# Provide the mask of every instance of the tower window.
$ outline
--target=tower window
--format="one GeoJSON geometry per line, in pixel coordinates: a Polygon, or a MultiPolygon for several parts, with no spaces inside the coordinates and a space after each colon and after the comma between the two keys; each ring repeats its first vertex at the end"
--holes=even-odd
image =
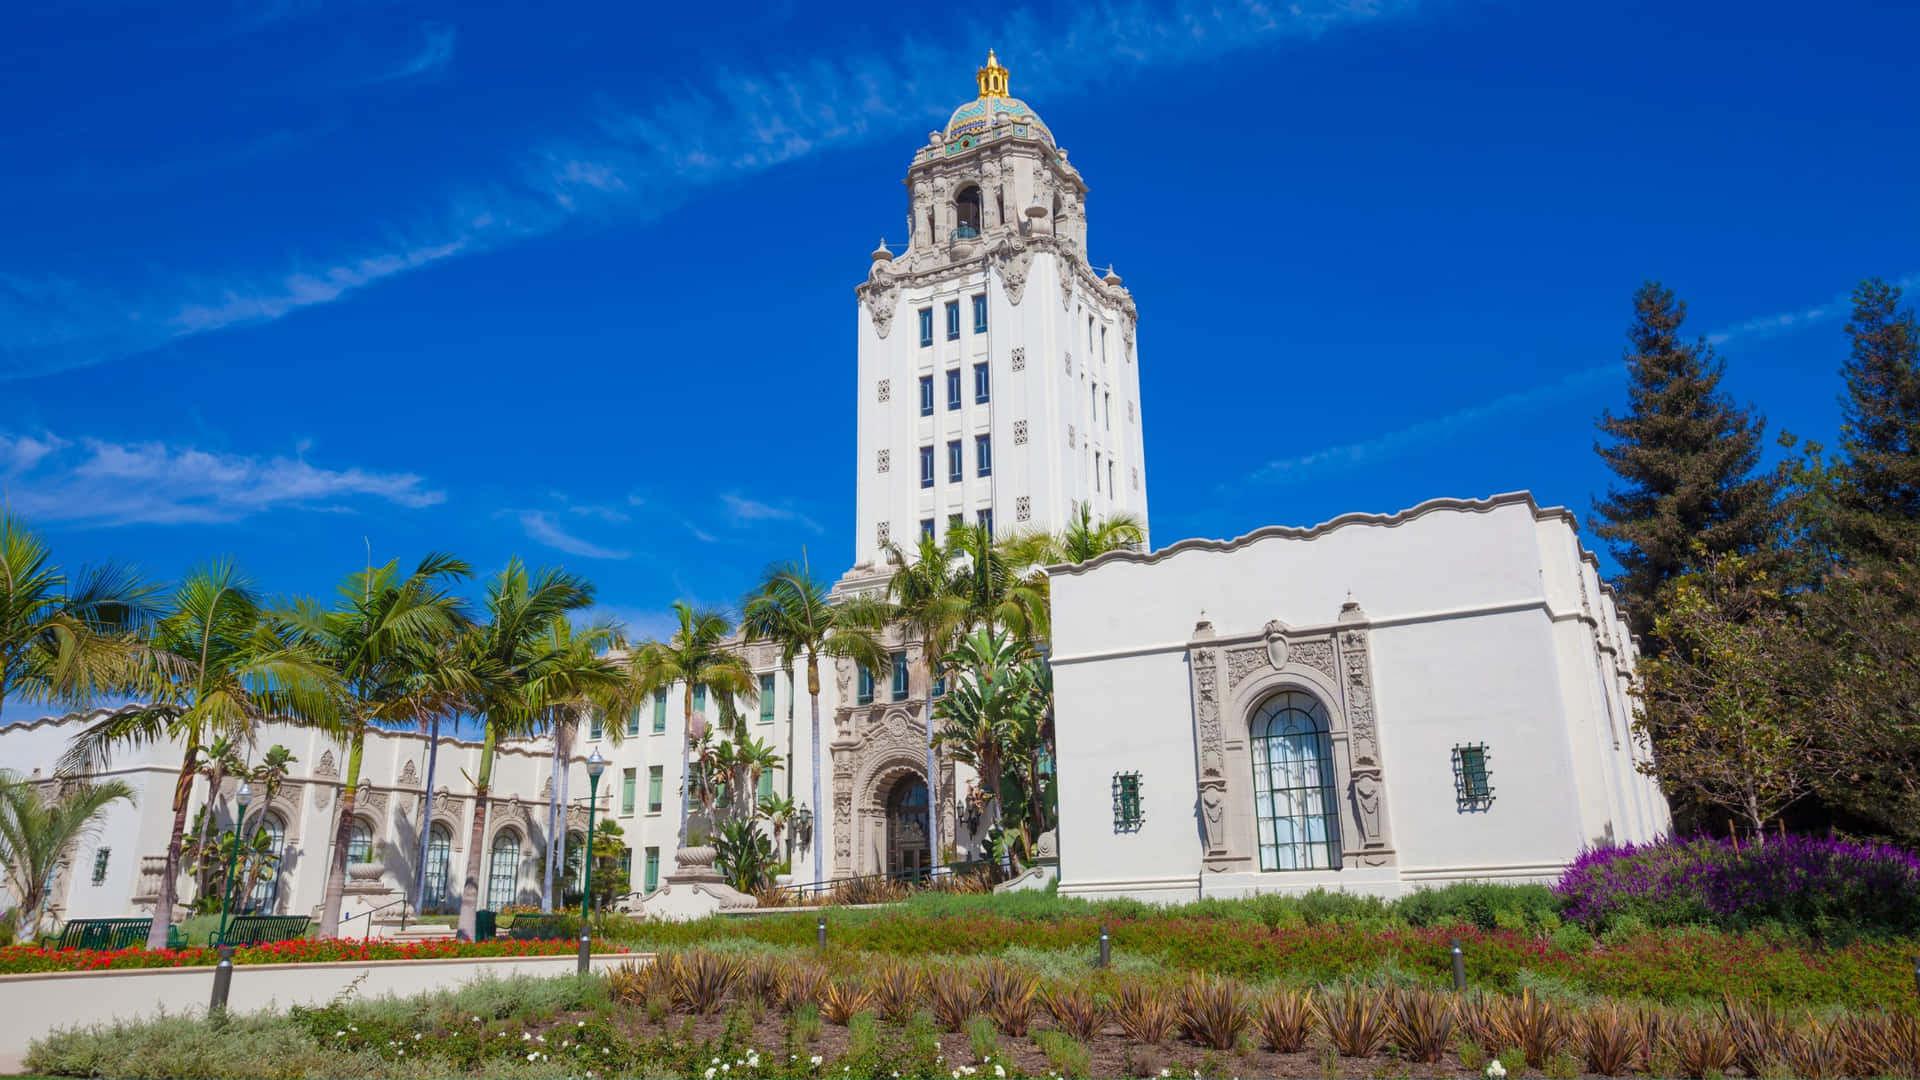
{"type": "Polygon", "coordinates": [[[918,314],[920,345],[924,347],[933,345],[933,313],[931,307],[919,309],[918,314]]]}
{"type": "Polygon", "coordinates": [[[1106,363],[1108,355],[1107,342],[1107,327],[1101,326],[1099,332],[1099,354],[1103,365],[1106,363]]]}
{"type": "Polygon", "coordinates": [[[984,333],[987,329],[987,308],[986,297],[983,293],[972,297],[973,333],[984,333]]]}
{"type": "Polygon", "coordinates": [[[919,382],[920,398],[920,416],[931,416],[934,411],[934,394],[932,376],[920,376],[919,382]]]}
{"type": "Polygon", "coordinates": [[[993,535],[993,511],[989,508],[983,508],[977,512],[978,524],[990,540],[993,535]]]}
{"type": "Polygon", "coordinates": [[[1108,491],[1109,495],[1114,495],[1117,491],[1115,484],[1115,468],[1113,459],[1109,458],[1107,462],[1107,475],[1108,491]]]}
{"type": "Polygon", "coordinates": [[[958,513],[953,513],[948,515],[948,521],[947,526],[949,534],[953,534],[962,528],[964,523],[964,518],[962,514],[958,513]]]}
{"type": "Polygon", "coordinates": [[[856,705],[871,705],[873,700],[873,679],[872,672],[863,664],[857,666],[856,705]]]}
{"type": "Polygon", "coordinates": [[[1094,461],[1093,476],[1096,492],[1100,491],[1100,476],[1101,454],[1094,452],[1094,461]]]}
{"type": "Polygon", "coordinates": [[[1094,332],[1095,320],[1093,315],[1088,315],[1088,338],[1089,350],[1092,351],[1094,347],[1094,332]]]}
{"type": "Polygon", "coordinates": [[[983,404],[990,401],[990,378],[988,365],[984,363],[978,363],[973,366],[975,402],[983,404]]]}
{"type": "Polygon", "coordinates": [[[934,486],[934,452],[932,446],[922,446],[920,450],[920,487],[925,488],[930,488],[934,486]]]}
{"type": "Polygon", "coordinates": [[[960,336],[960,315],[959,304],[956,299],[945,304],[947,337],[948,340],[958,340],[960,336]]]}
{"type": "Polygon", "coordinates": [[[961,482],[963,478],[962,444],[958,439],[947,442],[948,458],[948,470],[950,482],[957,483],[961,482]]]}
{"type": "Polygon", "coordinates": [[[985,477],[990,476],[992,472],[991,461],[990,436],[986,435],[979,435],[975,437],[977,473],[979,477],[985,477]]]}
{"type": "Polygon", "coordinates": [[[969,186],[961,191],[956,198],[955,206],[956,214],[956,227],[953,233],[953,239],[959,240],[977,238],[980,234],[982,217],[981,210],[982,199],[980,189],[974,186],[969,186]]]}
{"type": "Polygon", "coordinates": [[[920,526],[922,537],[930,539],[935,536],[935,518],[921,519],[920,526]]]}
{"type": "Polygon", "coordinates": [[[891,697],[893,701],[905,701],[909,692],[909,668],[906,652],[896,652],[892,654],[892,668],[891,697]]]}
{"type": "Polygon", "coordinates": [[[952,410],[957,410],[961,408],[961,374],[959,368],[949,369],[946,375],[947,391],[947,409],[952,410]]]}
{"type": "Polygon", "coordinates": [[[1109,391],[1103,395],[1103,423],[1105,428],[1110,431],[1111,429],[1111,396],[1109,391]]]}

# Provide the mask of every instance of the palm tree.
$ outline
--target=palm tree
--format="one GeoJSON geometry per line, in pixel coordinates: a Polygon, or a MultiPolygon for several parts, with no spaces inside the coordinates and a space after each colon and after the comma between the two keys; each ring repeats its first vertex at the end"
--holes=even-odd
{"type": "Polygon", "coordinates": [[[811,704],[812,797],[816,822],[813,832],[813,874],[816,887],[824,881],[826,815],[822,795],[819,658],[847,658],[877,671],[889,661],[879,635],[885,620],[884,608],[860,597],[830,604],[826,587],[812,577],[807,563],[773,565],[743,607],[742,634],[750,640],[768,640],[781,647],[783,665],[790,666],[797,657],[804,657],[811,704]]]}
{"type": "Polygon", "coordinates": [[[936,864],[941,856],[939,785],[935,751],[933,713],[936,681],[944,669],[939,662],[946,655],[956,634],[966,624],[969,604],[957,564],[960,551],[950,538],[948,545],[938,544],[930,534],[922,533],[912,560],[899,546],[889,543],[885,549],[887,561],[894,569],[887,588],[893,614],[920,643],[926,679],[926,694],[922,715],[926,738],[926,774],[930,796],[929,835],[936,864]]]}
{"type": "Polygon", "coordinates": [[[605,738],[616,747],[625,740],[625,727],[620,718],[634,705],[622,668],[607,652],[624,646],[624,636],[613,622],[601,621],[578,627],[565,619],[550,624],[543,646],[552,658],[535,695],[544,702],[552,744],[546,866],[542,897],[542,911],[552,912],[554,873],[564,865],[566,825],[562,807],[566,806],[573,740],[582,715],[601,715],[605,738]]]}
{"type": "Polygon", "coordinates": [[[319,935],[327,938],[337,935],[366,735],[373,728],[416,727],[445,711],[448,690],[439,673],[426,668],[436,659],[438,643],[457,633],[466,621],[465,602],[448,592],[448,585],[471,576],[470,566],[446,553],[431,553],[404,576],[397,560],[349,574],[336,589],[336,605],[326,610],[310,599],[298,602],[285,615],[303,640],[333,667],[347,695],[343,718],[347,759],[338,819],[330,853],[319,935]]]}
{"type": "Polygon", "coordinates": [[[981,629],[962,638],[947,663],[961,674],[936,705],[937,716],[947,725],[936,736],[937,743],[951,747],[955,759],[974,768],[991,800],[991,821],[998,822],[1008,748],[1019,740],[1021,726],[1036,724],[1035,716],[1045,711],[1046,703],[1036,664],[1029,650],[1007,632],[981,629]]]}
{"type": "Polygon", "coordinates": [[[725,643],[732,629],[725,615],[713,610],[697,610],[678,600],[671,607],[680,625],[666,642],[652,641],[643,643],[630,655],[630,668],[635,700],[678,683],[684,684],[685,726],[683,744],[681,808],[678,842],[682,848],[689,846],[688,827],[694,790],[691,752],[709,730],[703,714],[696,714],[694,700],[697,687],[709,698],[720,695],[739,695],[757,700],[757,682],[745,661],[725,643]]]}
{"type": "Polygon", "coordinates": [[[994,544],[989,528],[968,524],[949,537],[968,561],[958,574],[957,590],[965,596],[967,605],[966,628],[985,628],[989,633],[1002,626],[1023,640],[1044,641],[1050,634],[1048,599],[1044,575],[1036,580],[1030,573],[1024,573],[1010,561],[1006,552],[994,544]]]}
{"type": "Polygon", "coordinates": [[[459,935],[470,940],[475,932],[491,776],[498,745],[503,739],[534,736],[551,723],[556,702],[568,701],[580,692],[580,683],[568,672],[564,655],[556,649],[555,623],[564,622],[571,613],[592,605],[594,589],[586,580],[553,568],[529,571],[517,556],[486,585],[485,619],[469,637],[469,667],[478,674],[472,705],[483,718],[483,743],[477,774],[473,779],[475,801],[459,920],[459,935]]]}
{"type": "Polygon", "coordinates": [[[1018,533],[1002,543],[1002,549],[1009,562],[1017,568],[1043,571],[1049,565],[1083,563],[1111,551],[1136,548],[1145,541],[1145,529],[1136,516],[1129,513],[1120,513],[1095,521],[1089,504],[1081,503],[1064,529],[1056,533],[1034,530],[1018,533]]]}
{"type": "Polygon", "coordinates": [[[470,655],[464,635],[470,632],[470,625],[463,623],[460,632],[434,642],[432,659],[412,667],[412,679],[417,684],[424,714],[416,726],[427,742],[427,762],[422,810],[416,831],[418,863],[413,900],[416,913],[424,910],[430,865],[429,851],[441,726],[444,720],[455,720],[476,691],[476,674],[465,661],[470,655]]]}
{"type": "Polygon", "coordinates": [[[207,747],[200,770],[207,780],[207,790],[193,844],[194,851],[186,856],[193,865],[196,882],[195,906],[199,905],[206,893],[208,867],[217,860],[210,857],[215,838],[211,831],[211,816],[227,774],[242,772],[245,766],[233,741],[225,735],[218,735],[207,747]]]}
{"type": "Polygon", "coordinates": [[[108,807],[116,801],[136,801],[132,788],[120,781],[64,783],[44,798],[39,785],[0,769],[0,868],[4,868],[7,884],[17,903],[17,934],[30,942],[37,934],[49,898],[47,894],[59,866],[77,842],[95,834],[108,807]]]}
{"type": "Polygon", "coordinates": [[[152,622],[156,588],[142,582],[130,569],[116,564],[81,570],[72,583],[61,568],[52,564],[49,547],[21,520],[0,508],[0,708],[8,698],[83,706],[96,694],[123,688],[133,656],[133,636],[152,622]]]}
{"type": "Polygon", "coordinates": [[[171,921],[193,780],[206,748],[220,736],[250,746],[259,727],[270,721],[316,726],[336,735],[342,731],[341,682],[328,660],[264,607],[255,586],[232,563],[222,562],[194,570],[178,585],[139,653],[130,686],[141,703],[117,710],[75,737],[60,767],[64,775],[98,772],[116,749],[166,741],[185,748],[172,803],[173,819],[148,948],[164,948],[171,921]]]}

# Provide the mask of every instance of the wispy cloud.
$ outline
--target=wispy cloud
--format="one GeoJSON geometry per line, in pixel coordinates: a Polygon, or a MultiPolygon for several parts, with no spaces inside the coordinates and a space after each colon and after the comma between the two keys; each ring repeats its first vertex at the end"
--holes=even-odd
{"type": "Polygon", "coordinates": [[[421,48],[407,60],[397,66],[372,77],[369,83],[382,83],[436,75],[444,71],[453,61],[457,37],[455,27],[438,23],[427,23],[422,27],[423,41],[421,48]]]}
{"type": "Polygon", "coordinates": [[[570,533],[563,529],[551,513],[541,510],[523,510],[517,512],[517,518],[525,534],[534,541],[563,552],[586,558],[614,560],[623,560],[632,556],[629,551],[606,547],[570,533]]]}
{"type": "MultiPolygon", "coordinates": [[[[1174,67],[1318,36],[1344,26],[1390,20],[1415,10],[1415,0],[1305,0],[1271,7],[1256,0],[1219,6],[1198,0],[1136,0],[1073,8],[1053,17],[1018,8],[966,40],[904,39],[764,70],[722,65],[673,84],[677,88],[640,109],[606,98],[582,127],[532,146],[517,174],[463,184],[456,198],[425,197],[417,211],[387,219],[413,223],[279,269],[177,269],[144,288],[0,276],[0,380],[43,374],[139,352],[185,336],[271,321],[448,258],[485,252],[587,213],[647,221],[713,188],[803,157],[936,124],[963,94],[955,73],[970,71],[989,42],[1016,64],[1017,92],[1065,98],[1142,67],[1174,67]]],[[[456,41],[450,27],[428,27],[425,47],[392,76],[416,77],[447,65],[456,41]]],[[[282,0],[255,11],[256,18],[274,22],[305,10],[303,0],[282,0]]]]}
{"type": "Polygon", "coordinates": [[[785,522],[795,524],[816,533],[824,532],[823,527],[804,514],[788,505],[778,505],[745,497],[734,493],[725,493],[720,496],[729,518],[735,525],[748,526],[765,522],[785,522]]]}
{"type": "Polygon", "coordinates": [[[417,474],[319,466],[307,460],[305,445],[293,456],[265,457],[213,452],[158,442],[120,443],[88,437],[71,440],[52,434],[0,434],[0,480],[5,482],[7,502],[19,513],[40,521],[95,525],[225,523],[279,508],[349,512],[366,500],[413,509],[440,504],[446,497],[417,474]]]}
{"type": "MultiPolygon", "coordinates": [[[[1623,375],[1622,363],[1615,362],[1577,370],[1553,382],[1524,389],[1360,441],[1324,448],[1293,457],[1273,460],[1247,476],[1244,483],[1277,486],[1300,483],[1329,474],[1364,467],[1449,440],[1460,433],[1499,418],[1525,413],[1556,402],[1576,398],[1623,375]]],[[[1817,325],[1850,310],[1848,296],[1844,294],[1819,305],[1744,320],[1706,335],[1706,339],[1715,346],[1745,338],[1767,336],[1817,325]]],[[[1905,290],[1920,281],[1920,273],[1901,278],[1895,283],[1905,290]]]]}

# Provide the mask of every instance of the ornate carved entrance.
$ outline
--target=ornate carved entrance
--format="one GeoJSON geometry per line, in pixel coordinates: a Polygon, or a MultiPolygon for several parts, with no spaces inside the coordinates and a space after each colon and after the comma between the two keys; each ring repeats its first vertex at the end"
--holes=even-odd
{"type": "Polygon", "coordinates": [[[932,865],[928,825],[929,802],[927,785],[919,776],[909,775],[897,781],[888,795],[886,811],[886,868],[888,873],[901,878],[921,875],[929,871],[932,865]]]}

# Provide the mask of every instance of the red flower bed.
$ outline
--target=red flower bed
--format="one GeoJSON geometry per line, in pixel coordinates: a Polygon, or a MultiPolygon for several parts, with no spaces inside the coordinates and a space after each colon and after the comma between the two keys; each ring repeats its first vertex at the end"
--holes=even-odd
{"type": "MultiPolygon", "coordinates": [[[[302,939],[235,949],[234,964],[253,964],[518,957],[575,954],[578,945],[571,941],[501,940],[471,943],[454,940],[396,943],[378,940],[342,939],[302,939]]],[[[108,951],[72,949],[62,950],[22,945],[0,947],[0,974],[58,971],[81,971],[200,966],[212,966],[218,960],[218,950],[206,947],[149,950],[139,947],[108,951]]],[[[624,948],[594,943],[595,952],[625,952],[624,948]]]]}

